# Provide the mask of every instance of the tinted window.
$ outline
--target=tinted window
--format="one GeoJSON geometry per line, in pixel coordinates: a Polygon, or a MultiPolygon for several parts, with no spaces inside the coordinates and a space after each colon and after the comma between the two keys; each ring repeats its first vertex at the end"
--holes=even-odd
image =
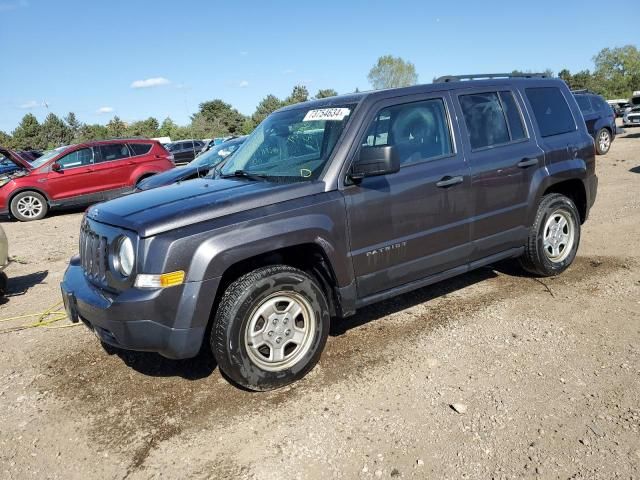
{"type": "Polygon", "coordinates": [[[130,149],[131,148],[134,153],[134,155],[142,155],[146,154],[151,150],[152,146],[151,144],[140,144],[137,143],[133,144],[129,144],[130,149]]]}
{"type": "Polygon", "coordinates": [[[598,96],[592,96],[591,100],[596,110],[604,111],[605,113],[609,113],[611,107],[602,97],[598,96]]]}
{"type": "Polygon", "coordinates": [[[111,161],[129,157],[130,156],[128,148],[125,144],[110,144],[106,145],[102,145],[99,147],[101,152],[102,161],[111,161]]]}
{"type": "Polygon", "coordinates": [[[592,112],[592,106],[590,101],[588,97],[584,95],[576,95],[576,97],[575,97],[579,107],[583,114],[584,114],[592,112]]]}
{"type": "Polygon", "coordinates": [[[83,149],[77,150],[66,155],[57,161],[64,169],[85,166],[93,163],[93,152],[91,148],[85,148],[83,149]]]}
{"type": "Polygon", "coordinates": [[[509,133],[505,117],[497,92],[485,93],[460,96],[460,102],[472,149],[478,149],[506,143],[510,141],[509,133]]]}
{"type": "Polygon", "coordinates": [[[394,145],[400,157],[401,164],[408,164],[431,158],[449,155],[453,152],[446,111],[443,102],[440,98],[421,102],[395,106],[381,110],[370,126],[363,143],[364,147],[388,145],[394,145]]]}
{"type": "Polygon", "coordinates": [[[526,88],[526,94],[530,103],[542,137],[547,137],[577,130],[576,125],[568,105],[561,91],[555,87],[542,87],[540,88],[526,88]]]}
{"type": "Polygon", "coordinates": [[[513,141],[521,140],[526,138],[526,134],[523,123],[521,113],[512,93],[508,91],[500,91],[500,97],[507,119],[509,127],[511,139],[513,141]]]}

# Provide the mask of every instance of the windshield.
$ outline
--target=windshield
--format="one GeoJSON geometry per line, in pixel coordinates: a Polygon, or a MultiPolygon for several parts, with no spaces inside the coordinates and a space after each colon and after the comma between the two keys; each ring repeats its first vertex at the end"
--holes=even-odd
{"type": "Polygon", "coordinates": [[[38,158],[31,162],[30,162],[33,168],[38,168],[46,163],[54,157],[64,152],[66,148],[62,149],[58,148],[58,149],[51,150],[44,152],[42,156],[38,158]]]}
{"type": "Polygon", "coordinates": [[[188,164],[187,166],[203,168],[211,168],[219,164],[223,160],[233,153],[242,144],[242,140],[237,141],[227,142],[216,146],[199,156],[188,164]]]}
{"type": "Polygon", "coordinates": [[[221,169],[221,176],[233,175],[237,172],[258,175],[267,179],[285,179],[289,181],[302,181],[315,179],[319,176],[330,156],[346,124],[354,106],[348,106],[315,109],[303,108],[274,113],[260,124],[237,151],[221,169]]]}

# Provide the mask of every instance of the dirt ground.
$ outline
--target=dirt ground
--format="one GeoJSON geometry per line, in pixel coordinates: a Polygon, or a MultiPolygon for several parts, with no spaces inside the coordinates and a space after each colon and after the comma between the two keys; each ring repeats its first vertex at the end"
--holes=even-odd
{"type": "MultiPolygon", "coordinates": [[[[0,335],[0,478],[195,478],[316,479],[339,478],[529,478],[640,479],[640,132],[640,128],[617,138],[608,156],[598,158],[599,195],[584,230],[576,263],[558,278],[539,280],[528,277],[511,263],[498,264],[365,309],[354,317],[335,325],[319,365],[308,377],[291,387],[270,393],[246,393],[226,383],[215,366],[202,361],[170,361],[152,354],[106,352],[84,326],[56,329],[34,328],[0,335]]],[[[35,223],[4,222],[14,262],[7,270],[12,280],[11,293],[0,308],[0,319],[46,310],[60,300],[59,285],[69,257],[76,253],[81,212],[57,214],[35,223]]],[[[26,324],[33,318],[0,322],[0,329],[26,324]]]]}

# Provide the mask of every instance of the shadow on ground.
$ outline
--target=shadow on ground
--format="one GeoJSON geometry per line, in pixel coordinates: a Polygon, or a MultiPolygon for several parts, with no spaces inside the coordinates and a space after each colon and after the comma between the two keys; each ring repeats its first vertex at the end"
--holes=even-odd
{"type": "Polygon", "coordinates": [[[23,295],[27,293],[29,289],[43,282],[49,274],[48,270],[45,270],[19,276],[9,277],[6,296],[0,300],[0,303],[6,303],[13,297],[23,295]]]}

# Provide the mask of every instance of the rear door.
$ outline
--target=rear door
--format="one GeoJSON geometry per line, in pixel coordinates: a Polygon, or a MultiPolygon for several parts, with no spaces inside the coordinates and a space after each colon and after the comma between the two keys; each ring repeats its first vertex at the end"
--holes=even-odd
{"type": "Polygon", "coordinates": [[[579,94],[575,96],[576,100],[584,118],[587,129],[592,136],[595,136],[596,130],[596,122],[599,118],[598,109],[591,100],[589,95],[579,94]]]}
{"type": "Polygon", "coordinates": [[[471,173],[470,199],[473,219],[470,228],[470,236],[473,246],[471,261],[479,260],[524,245],[528,232],[526,221],[529,193],[532,179],[538,170],[544,167],[544,152],[539,148],[524,121],[518,92],[506,87],[492,89],[469,89],[458,92],[456,106],[460,115],[463,142],[471,173]]]}
{"type": "Polygon", "coordinates": [[[99,155],[96,156],[96,161],[94,169],[95,182],[100,184],[103,191],[105,191],[105,197],[112,196],[125,187],[129,182],[130,175],[135,166],[132,160],[130,151],[125,143],[110,143],[99,145],[97,148],[99,155]]]}
{"type": "Polygon", "coordinates": [[[93,148],[87,147],[76,150],[65,155],[55,162],[60,166],[60,170],[56,171],[51,168],[46,178],[48,193],[52,200],[65,204],[82,203],[86,201],[96,201],[101,199],[100,191],[101,191],[100,185],[95,182],[92,176],[95,164],[94,161],[95,157],[93,148]]]}
{"type": "Polygon", "coordinates": [[[468,221],[469,193],[469,169],[462,153],[456,146],[454,125],[450,116],[451,106],[449,94],[420,95],[388,100],[379,102],[370,113],[362,129],[358,148],[352,156],[356,159],[361,149],[392,144],[400,157],[401,167],[399,172],[384,176],[364,178],[360,183],[345,186],[343,192],[345,197],[349,222],[351,255],[357,282],[358,295],[362,298],[430,276],[466,264],[470,250],[468,221]]]}

